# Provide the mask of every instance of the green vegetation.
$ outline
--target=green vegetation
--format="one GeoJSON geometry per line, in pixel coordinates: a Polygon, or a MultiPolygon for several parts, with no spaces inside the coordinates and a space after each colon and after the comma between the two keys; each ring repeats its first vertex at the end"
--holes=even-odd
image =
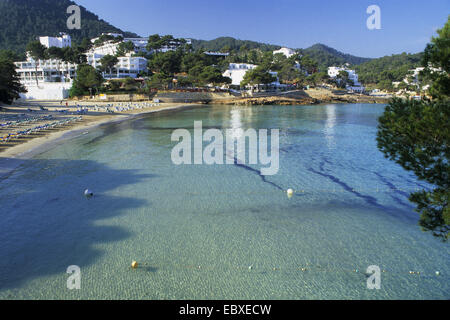
{"type": "Polygon", "coordinates": [[[118,49],[116,55],[117,57],[124,56],[128,53],[130,52],[134,52],[135,47],[134,46],[133,42],[129,41],[124,41],[126,42],[121,42],[118,47],[118,49]]]}
{"type": "Polygon", "coordinates": [[[95,47],[99,47],[106,43],[107,42],[117,43],[123,41],[123,38],[119,36],[120,37],[118,37],[111,35],[105,34],[103,34],[95,40],[93,44],[95,47]]]}
{"type": "Polygon", "coordinates": [[[261,43],[253,41],[245,40],[240,40],[230,37],[220,37],[213,40],[205,41],[207,40],[198,40],[192,39],[192,45],[194,50],[206,51],[237,52],[244,48],[248,50],[257,49],[264,52],[267,51],[273,51],[277,50],[281,48],[280,46],[261,43]]]}
{"type": "Polygon", "coordinates": [[[355,68],[361,82],[366,85],[376,85],[377,88],[390,91],[394,90],[392,83],[394,81],[402,81],[408,74],[410,70],[419,67],[421,64],[423,53],[413,54],[402,53],[402,54],[388,56],[372,60],[357,66],[355,68]]]}
{"type": "Polygon", "coordinates": [[[0,54],[0,103],[11,104],[14,99],[18,99],[21,92],[26,92],[25,88],[20,84],[19,77],[16,71],[16,67],[12,60],[0,54]]]}
{"type": "Polygon", "coordinates": [[[450,71],[450,15],[445,26],[440,30],[438,32],[439,37],[433,37],[431,43],[427,45],[424,53],[423,62],[425,69],[422,75],[431,80],[432,84],[429,92],[433,98],[442,99],[448,98],[450,91],[450,79],[449,75],[450,71]],[[433,73],[429,66],[433,67],[434,66],[441,70],[433,73]]]}
{"type": "Polygon", "coordinates": [[[13,62],[17,62],[25,59],[25,57],[24,55],[20,55],[15,52],[11,50],[0,50],[0,60],[8,60],[13,62]]]}
{"type": "Polygon", "coordinates": [[[359,57],[348,54],[343,53],[327,46],[322,44],[316,44],[312,46],[301,51],[301,53],[309,56],[318,63],[319,69],[322,71],[327,71],[327,68],[331,66],[338,66],[343,65],[347,63],[351,65],[358,65],[362,64],[372,60],[373,59],[359,57]]]}
{"type": "Polygon", "coordinates": [[[241,83],[242,88],[243,87],[247,85],[251,85],[268,84],[273,82],[277,79],[269,73],[263,66],[259,66],[254,69],[247,71],[241,83]]]}
{"type": "Polygon", "coordinates": [[[112,71],[114,67],[118,62],[118,58],[116,56],[108,55],[104,55],[100,60],[101,65],[99,68],[100,71],[104,72],[109,71],[109,74],[112,74],[112,71]]]}
{"type": "Polygon", "coordinates": [[[186,43],[186,39],[179,39],[175,38],[171,35],[166,35],[162,37],[158,34],[154,34],[149,37],[148,45],[147,46],[147,50],[151,52],[151,51],[160,49],[164,47],[168,47],[175,43],[182,45],[186,43]]]}
{"type": "Polygon", "coordinates": [[[22,54],[25,50],[26,44],[36,39],[36,37],[45,35],[52,36],[57,36],[59,32],[67,32],[72,38],[73,42],[80,43],[83,39],[87,38],[91,39],[99,36],[103,33],[120,33],[127,37],[135,37],[136,34],[123,31],[102,20],[96,15],[86,10],[84,7],[80,6],[82,19],[82,28],[79,30],[68,30],[66,22],[69,15],[65,13],[68,7],[77,3],[67,0],[0,0],[0,10],[1,14],[0,25],[0,49],[10,49],[17,53],[22,54]]]}
{"type": "MultiPolygon", "coordinates": [[[[125,32],[100,19],[95,15],[81,6],[82,26],[81,30],[68,30],[66,24],[68,16],[66,12],[67,7],[76,3],[69,0],[0,0],[0,11],[2,15],[0,22],[0,49],[8,49],[22,56],[13,59],[23,60],[26,44],[43,35],[56,36],[62,31],[66,32],[72,37],[73,49],[58,52],[54,49],[49,53],[53,57],[59,57],[66,61],[77,63],[85,63],[84,52],[92,45],[88,39],[99,37],[94,45],[100,45],[106,41],[119,41],[123,39],[107,35],[100,35],[104,33],[120,33],[127,37],[138,37],[133,33],[125,32]]],[[[418,67],[422,58],[422,54],[410,54],[395,55],[378,59],[362,58],[340,52],[323,44],[316,44],[308,48],[297,50],[303,56],[302,69],[310,74],[320,71],[326,71],[326,67],[347,64],[354,65],[361,81],[366,86],[384,89],[393,90],[392,81],[400,81],[408,75],[408,70],[418,67]]],[[[265,56],[281,46],[252,41],[235,39],[231,37],[220,37],[213,40],[192,40],[192,48],[193,52],[215,51],[228,52],[230,57],[206,64],[214,65],[223,72],[229,62],[260,64],[265,60],[265,56]]],[[[306,82],[313,84],[316,80],[312,78],[307,81],[304,76],[289,65],[285,64],[280,67],[271,70],[279,72],[280,81],[287,83],[306,82]]],[[[156,50],[173,42],[184,42],[170,35],[163,36],[151,35],[148,50],[156,50]]],[[[117,57],[133,51],[131,42],[120,44],[117,57]]],[[[193,78],[186,78],[181,81],[197,81],[193,78]]],[[[145,53],[137,53],[138,56],[145,56],[145,53]]],[[[423,80],[430,81],[424,74],[423,80]]],[[[181,68],[181,72],[188,72],[188,70],[181,68]]]]}
{"type": "Polygon", "coordinates": [[[102,84],[103,80],[102,76],[98,70],[89,65],[84,64],[80,64],[77,69],[77,76],[73,83],[71,90],[70,88],[69,96],[71,97],[80,96],[88,94],[92,94],[92,89],[98,90],[102,84]]]}
{"type": "Polygon", "coordinates": [[[100,89],[102,91],[108,91],[111,93],[130,93],[134,92],[139,91],[141,90],[141,86],[139,82],[132,78],[125,78],[123,79],[119,79],[109,80],[106,85],[106,86],[100,89]]]}
{"type": "Polygon", "coordinates": [[[87,62],[85,52],[90,49],[92,45],[88,39],[84,39],[81,44],[63,48],[53,47],[47,48],[38,41],[33,41],[28,43],[26,49],[34,60],[41,59],[59,59],[66,62],[77,64],[82,64],[87,62]]]}
{"type": "Polygon", "coordinates": [[[228,64],[220,57],[209,56],[200,51],[192,51],[190,46],[180,39],[176,39],[169,35],[161,37],[158,35],[151,35],[149,43],[148,50],[157,50],[176,41],[179,45],[177,50],[165,52],[154,52],[146,56],[148,60],[148,72],[149,78],[147,82],[147,87],[153,89],[166,89],[172,87],[203,86],[209,84],[217,85],[229,83],[230,79],[222,76],[223,71],[228,64]]]}
{"type": "Polygon", "coordinates": [[[390,159],[398,163],[405,169],[413,172],[420,179],[434,186],[433,190],[422,190],[411,194],[410,200],[417,205],[416,209],[421,215],[419,223],[424,230],[431,231],[435,237],[441,237],[444,241],[448,240],[450,227],[450,210],[449,206],[450,194],[450,94],[449,78],[450,66],[449,60],[450,46],[450,17],[444,28],[438,31],[439,37],[433,38],[425,51],[423,62],[423,66],[438,68],[442,71],[434,74],[431,92],[434,100],[413,101],[394,99],[388,105],[383,115],[379,120],[379,127],[377,139],[379,149],[390,159]]]}
{"type": "Polygon", "coordinates": [[[42,45],[39,41],[34,41],[29,43],[28,44],[26,50],[35,61],[36,61],[35,66],[35,71],[36,83],[38,86],[38,80],[37,76],[38,70],[37,72],[38,64],[38,60],[42,60],[47,58],[48,57],[46,47],[42,45]]]}

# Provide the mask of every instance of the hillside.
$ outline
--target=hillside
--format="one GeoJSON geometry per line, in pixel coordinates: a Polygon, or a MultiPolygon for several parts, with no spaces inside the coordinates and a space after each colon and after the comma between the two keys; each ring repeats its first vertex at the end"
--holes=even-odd
{"type": "Polygon", "coordinates": [[[323,70],[331,66],[339,66],[348,63],[351,65],[358,65],[369,61],[372,59],[368,58],[359,57],[348,54],[343,53],[337,50],[327,46],[323,44],[316,44],[312,46],[303,50],[305,54],[309,55],[312,58],[319,64],[319,68],[323,70]]]}
{"type": "Polygon", "coordinates": [[[268,44],[247,40],[241,40],[230,37],[221,37],[211,40],[199,40],[193,39],[192,43],[194,50],[202,49],[208,51],[220,51],[225,48],[229,50],[240,50],[240,48],[244,46],[248,49],[259,49],[263,51],[272,51],[277,50],[281,48],[280,46],[268,44]]]}
{"type": "MultiPolygon", "coordinates": [[[[353,65],[357,65],[372,60],[369,58],[363,58],[340,52],[332,48],[322,44],[316,44],[308,48],[303,49],[303,53],[307,54],[316,61],[317,61],[321,69],[325,69],[330,66],[338,66],[347,63],[353,65]]],[[[272,51],[280,49],[281,46],[263,43],[247,40],[240,40],[230,37],[219,37],[219,38],[207,41],[205,40],[193,40],[193,47],[195,50],[200,49],[211,51],[220,51],[225,48],[229,50],[234,50],[239,51],[244,46],[248,49],[259,49],[263,51],[272,51]]]]}
{"type": "Polygon", "coordinates": [[[80,30],[68,30],[66,23],[69,16],[66,12],[67,8],[75,3],[69,0],[0,0],[0,49],[10,49],[18,53],[23,53],[28,42],[41,35],[55,36],[60,32],[65,32],[71,35],[74,41],[80,41],[84,38],[92,38],[98,36],[103,32],[109,32],[122,33],[126,36],[136,36],[132,33],[124,32],[101,19],[96,15],[86,10],[84,7],[80,6],[81,10],[82,24],[80,30]]]}
{"type": "Polygon", "coordinates": [[[370,61],[357,66],[355,68],[359,76],[359,80],[364,84],[381,84],[381,88],[389,88],[393,81],[400,81],[405,78],[409,70],[420,67],[423,55],[423,53],[411,54],[404,53],[373,59],[370,61]]]}

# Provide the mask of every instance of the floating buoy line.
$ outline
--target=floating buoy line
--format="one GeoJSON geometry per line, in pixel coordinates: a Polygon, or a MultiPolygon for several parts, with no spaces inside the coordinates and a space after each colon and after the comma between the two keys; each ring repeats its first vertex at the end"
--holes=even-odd
{"type": "MultiPolygon", "coordinates": [[[[362,269],[355,268],[353,269],[345,269],[331,268],[319,265],[313,265],[307,264],[305,265],[300,265],[296,267],[255,267],[254,265],[244,266],[237,266],[233,268],[237,271],[243,271],[260,273],[263,272],[288,272],[311,273],[322,273],[326,272],[331,273],[349,273],[362,274],[368,277],[374,273],[368,273],[362,269]]],[[[388,274],[396,276],[409,275],[420,276],[420,278],[449,278],[446,276],[442,276],[440,271],[435,271],[432,273],[428,273],[420,271],[412,271],[410,270],[406,272],[392,271],[385,269],[381,269],[381,274],[388,274]]],[[[177,268],[192,270],[198,270],[208,272],[217,271],[218,267],[210,267],[202,265],[176,265],[177,268]]],[[[151,263],[145,262],[138,262],[134,259],[131,263],[131,269],[135,269],[151,267],[151,263]]]]}
{"type": "MultiPolygon", "coordinates": [[[[245,267],[236,267],[237,270],[242,269],[242,270],[246,269],[249,271],[259,271],[263,272],[270,271],[281,271],[292,272],[296,271],[303,272],[326,272],[337,273],[341,272],[352,273],[360,273],[359,269],[332,269],[319,265],[307,265],[303,266],[284,268],[277,267],[267,268],[256,268],[252,265],[245,267]]],[[[436,271],[432,274],[419,271],[414,271],[410,270],[407,272],[390,272],[384,268],[381,273],[389,273],[395,275],[400,275],[404,274],[415,275],[423,277],[442,277],[441,273],[440,271],[436,271]]],[[[144,267],[151,267],[151,264],[145,262],[141,263],[135,260],[131,261],[131,268],[136,269],[144,267]]],[[[214,270],[215,268],[202,267],[201,264],[197,266],[177,266],[186,269],[194,269],[210,271],[214,270]]],[[[284,191],[290,199],[294,194],[301,193],[305,193],[305,190],[296,191],[290,188],[284,191]]],[[[84,190],[84,196],[89,199],[95,194],[89,189],[84,190]]],[[[396,191],[389,187],[388,191],[396,191]]],[[[364,273],[366,276],[370,276],[371,274],[364,273]]],[[[259,192],[252,192],[256,194],[262,194],[259,192]]],[[[190,194],[200,194],[198,193],[187,193],[190,194]]],[[[218,193],[228,194],[224,192],[220,192],[218,193]]],[[[229,194],[235,194],[233,191],[233,193],[229,192],[229,194]]],[[[239,194],[243,194],[243,192],[238,192],[239,194]]]]}
{"type": "MultiPolygon", "coordinates": [[[[243,195],[258,195],[280,193],[280,194],[284,193],[289,197],[296,195],[301,195],[315,193],[323,193],[332,194],[347,193],[350,191],[343,189],[339,188],[327,189],[296,189],[290,188],[285,190],[261,191],[215,191],[210,193],[206,192],[189,191],[184,194],[191,196],[205,196],[213,194],[232,195],[240,194],[243,195]]],[[[352,188],[351,191],[353,192],[366,193],[382,193],[405,192],[416,192],[423,189],[416,188],[407,190],[405,189],[383,188],[352,188]]]]}
{"type": "MultiPolygon", "coordinates": [[[[301,189],[295,189],[289,188],[285,190],[263,191],[237,191],[233,192],[229,191],[215,191],[210,193],[204,192],[186,192],[185,195],[194,196],[208,196],[212,194],[219,195],[261,195],[278,193],[287,195],[288,198],[291,198],[295,195],[302,195],[316,193],[329,193],[327,194],[348,193],[348,190],[340,189],[313,189],[309,190],[301,189]]],[[[378,193],[387,193],[399,191],[404,192],[413,192],[412,190],[396,189],[391,188],[383,189],[378,188],[374,189],[359,189],[355,188],[351,190],[352,192],[367,193],[375,192],[378,193]]],[[[86,189],[84,193],[85,197],[89,198],[93,196],[93,192],[88,189],[86,189]]],[[[420,189],[413,189],[417,191],[420,189]]]]}

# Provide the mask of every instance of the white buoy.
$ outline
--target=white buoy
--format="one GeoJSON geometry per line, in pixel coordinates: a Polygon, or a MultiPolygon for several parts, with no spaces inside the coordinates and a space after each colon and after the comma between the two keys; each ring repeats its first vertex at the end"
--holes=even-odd
{"type": "Polygon", "coordinates": [[[87,198],[89,198],[93,196],[94,195],[93,192],[88,189],[87,188],[84,192],[84,196],[87,198]]]}
{"type": "Polygon", "coordinates": [[[288,189],[287,192],[287,194],[289,198],[293,196],[294,192],[294,190],[292,189],[288,189]]]}
{"type": "Polygon", "coordinates": [[[434,273],[438,276],[441,274],[439,273],[441,272],[437,271],[434,273]]]}

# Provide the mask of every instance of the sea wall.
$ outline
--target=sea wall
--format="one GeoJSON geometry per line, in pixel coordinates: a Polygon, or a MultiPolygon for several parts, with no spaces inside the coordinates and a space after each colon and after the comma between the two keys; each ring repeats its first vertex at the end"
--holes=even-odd
{"type": "Polygon", "coordinates": [[[20,99],[25,100],[31,99],[38,100],[60,100],[68,98],[70,89],[73,84],[69,82],[63,83],[53,83],[43,82],[38,85],[34,84],[30,84],[24,85],[28,92],[20,94],[20,99]]]}
{"type": "Polygon", "coordinates": [[[235,96],[227,92],[172,92],[158,92],[155,97],[155,99],[159,99],[162,102],[176,103],[195,102],[199,102],[208,103],[215,100],[231,99],[235,97],[235,96]]]}

